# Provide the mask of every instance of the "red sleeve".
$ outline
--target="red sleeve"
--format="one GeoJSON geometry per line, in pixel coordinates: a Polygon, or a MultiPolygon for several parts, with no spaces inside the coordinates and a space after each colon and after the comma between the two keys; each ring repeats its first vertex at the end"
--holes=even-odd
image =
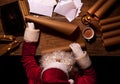
{"type": "Polygon", "coordinates": [[[27,42],[24,42],[22,48],[22,56],[21,61],[23,64],[24,69],[25,67],[26,74],[28,78],[32,79],[36,78],[37,79],[39,75],[40,78],[41,69],[38,65],[35,59],[34,60],[34,56],[36,51],[36,44],[31,43],[27,42]]]}
{"type": "Polygon", "coordinates": [[[96,84],[96,73],[92,65],[91,67],[87,68],[88,69],[83,70],[83,75],[78,74],[76,78],[77,78],[77,80],[76,84],[96,84]]]}

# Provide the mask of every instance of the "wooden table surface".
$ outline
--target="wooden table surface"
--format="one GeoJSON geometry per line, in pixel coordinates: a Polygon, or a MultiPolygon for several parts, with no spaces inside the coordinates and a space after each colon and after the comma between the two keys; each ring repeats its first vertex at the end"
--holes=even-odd
{"type": "MultiPolygon", "coordinates": [[[[120,56],[120,45],[110,47],[109,49],[104,47],[102,44],[103,43],[101,37],[101,32],[99,31],[100,27],[98,24],[98,21],[94,19],[92,19],[92,22],[94,26],[92,27],[94,27],[95,35],[94,39],[91,43],[86,41],[86,39],[85,41],[83,37],[82,40],[84,41],[85,45],[85,49],[91,57],[92,56],[120,56]]],[[[62,36],[60,35],[62,34],[57,34],[57,36],[53,36],[55,35],[48,32],[41,32],[41,36],[39,37],[43,40],[38,41],[40,42],[37,49],[36,56],[38,56],[42,53],[40,52],[41,48],[41,45],[50,45],[51,46],[48,46],[51,50],[52,49],[52,45],[56,45],[60,47],[62,45],[63,48],[63,45],[69,44],[73,42],[79,42],[79,39],[75,40],[69,40],[65,38],[62,36]],[[47,42],[52,44],[46,44],[46,41],[49,41],[47,42]]],[[[83,5],[81,9],[81,13],[80,13],[79,17],[75,18],[71,23],[73,24],[77,24],[81,30],[86,27],[81,21],[81,17],[85,14],[86,14],[87,10],[98,0],[82,0],[83,5]]],[[[120,15],[120,4],[117,3],[116,5],[117,6],[112,9],[114,10],[109,10],[109,15],[107,12],[104,18],[107,18],[115,16],[120,15]]],[[[57,14],[53,14],[55,15],[51,18],[47,17],[49,19],[57,20],[58,21],[68,22],[65,17],[61,16],[57,14]]],[[[10,56],[21,56],[22,46],[22,42],[21,45],[17,49],[10,53],[10,56]]],[[[18,36],[17,39],[23,42],[23,36],[18,36]]],[[[1,24],[0,27],[0,34],[4,34],[3,31],[1,24]]],[[[68,37],[66,38],[70,38],[72,37],[68,37]]],[[[1,46],[3,47],[3,45],[0,45],[1,46]]],[[[40,24],[35,24],[38,25],[40,24]]],[[[46,47],[48,47],[46,46],[44,46],[46,47]]]]}

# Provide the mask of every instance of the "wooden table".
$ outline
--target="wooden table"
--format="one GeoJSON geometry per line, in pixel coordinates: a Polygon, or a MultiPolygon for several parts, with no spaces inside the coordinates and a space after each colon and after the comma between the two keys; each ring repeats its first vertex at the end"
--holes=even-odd
{"type": "MultiPolygon", "coordinates": [[[[85,49],[91,57],[92,56],[120,56],[120,45],[117,45],[117,47],[115,46],[109,48],[111,49],[107,49],[101,44],[103,43],[101,37],[101,32],[99,30],[100,26],[98,25],[98,21],[94,19],[92,19],[92,24],[93,22],[95,32],[95,36],[94,40],[90,43],[85,40],[82,37],[83,42],[84,40],[85,45],[85,49]]],[[[64,38],[64,36],[61,36],[61,34],[54,35],[54,31],[53,33],[51,32],[52,33],[42,31],[41,34],[40,38],[43,39],[38,42],[40,42],[38,46],[37,53],[36,51],[36,56],[40,56],[41,52],[40,53],[41,48],[41,44],[44,45],[46,45],[46,41],[49,41],[50,45],[49,43],[49,46],[47,47],[52,49],[51,45],[56,45],[60,47],[62,44],[62,46],[68,44],[72,43],[73,42],[79,42],[79,39],[75,40],[67,40],[71,37],[64,38]]],[[[81,17],[85,14],[86,14],[87,10],[98,0],[82,0],[83,5],[81,9],[81,13],[80,13],[79,17],[75,18],[71,23],[73,24],[77,24],[81,30],[86,27],[81,21],[81,17]]],[[[105,14],[107,15],[103,18],[106,18],[114,16],[120,15],[120,5],[118,4],[117,3],[116,7],[113,8],[113,10],[109,10],[110,14],[105,14]]],[[[66,17],[61,16],[57,14],[53,14],[55,15],[51,18],[47,17],[49,19],[51,19],[59,21],[68,22],[65,18],[66,17]]],[[[21,56],[22,46],[22,42],[21,45],[17,49],[10,53],[10,56],[21,56]]],[[[17,36],[17,39],[23,42],[23,36],[17,36]]],[[[1,24],[0,26],[0,33],[3,34],[4,34],[3,31],[1,24]]],[[[35,24],[38,25],[40,24],[35,24]]]]}

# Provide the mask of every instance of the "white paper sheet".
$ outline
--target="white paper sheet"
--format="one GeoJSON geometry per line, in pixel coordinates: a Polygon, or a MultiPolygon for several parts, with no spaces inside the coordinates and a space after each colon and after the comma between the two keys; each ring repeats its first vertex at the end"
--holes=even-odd
{"type": "Polygon", "coordinates": [[[78,16],[79,16],[79,14],[81,11],[80,10],[82,6],[82,4],[80,0],[59,0],[58,4],[57,5],[54,10],[54,12],[55,12],[66,17],[68,20],[70,22],[78,16]]]}
{"type": "Polygon", "coordinates": [[[33,13],[44,15],[49,16],[51,17],[52,15],[53,9],[56,4],[57,4],[56,0],[28,0],[29,5],[30,9],[30,12],[33,13]]]}

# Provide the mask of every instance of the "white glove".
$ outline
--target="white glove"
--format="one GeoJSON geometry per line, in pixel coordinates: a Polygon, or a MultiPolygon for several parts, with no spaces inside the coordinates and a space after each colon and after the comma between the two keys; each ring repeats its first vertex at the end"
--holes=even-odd
{"type": "Polygon", "coordinates": [[[91,61],[89,57],[90,56],[88,56],[86,51],[82,51],[82,50],[81,46],[77,43],[73,43],[69,45],[73,52],[75,56],[75,60],[76,59],[78,64],[79,64],[82,69],[86,69],[87,68],[91,65],[91,61]]]}
{"type": "Polygon", "coordinates": [[[77,43],[73,43],[69,45],[73,52],[76,58],[77,58],[84,54],[82,50],[80,45],[77,43]]]}
{"type": "Polygon", "coordinates": [[[35,23],[30,22],[32,23],[28,22],[27,25],[28,23],[28,27],[26,27],[24,34],[24,40],[27,42],[37,42],[39,38],[40,29],[39,31],[39,29],[35,29],[34,24],[35,23]]]}

